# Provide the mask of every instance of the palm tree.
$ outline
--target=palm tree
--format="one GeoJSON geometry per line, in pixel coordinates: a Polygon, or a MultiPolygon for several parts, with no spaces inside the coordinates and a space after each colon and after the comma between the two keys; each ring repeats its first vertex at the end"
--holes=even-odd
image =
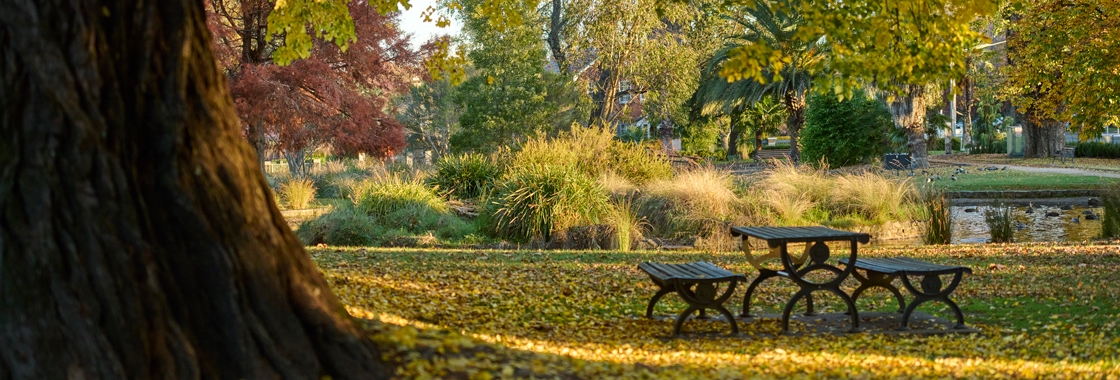
{"type": "MultiPolygon", "coordinates": [[[[773,6],[768,2],[754,0],[754,7],[745,7],[743,17],[731,18],[743,28],[743,33],[726,37],[724,46],[715,53],[705,66],[703,72],[703,82],[698,89],[696,98],[710,112],[720,112],[732,116],[732,126],[748,105],[757,102],[766,96],[776,97],[785,108],[787,115],[786,125],[791,139],[791,161],[800,161],[798,142],[800,130],[804,123],[804,113],[806,106],[806,95],[814,79],[814,72],[824,61],[824,38],[806,41],[798,35],[803,19],[794,5],[782,0],[773,6]],[[742,79],[730,83],[718,73],[727,61],[731,59],[739,49],[754,44],[762,44],[778,51],[789,61],[763,68],[762,82],[752,79],[742,79]]],[[[738,135],[733,129],[731,139],[737,139],[738,135]]]]}

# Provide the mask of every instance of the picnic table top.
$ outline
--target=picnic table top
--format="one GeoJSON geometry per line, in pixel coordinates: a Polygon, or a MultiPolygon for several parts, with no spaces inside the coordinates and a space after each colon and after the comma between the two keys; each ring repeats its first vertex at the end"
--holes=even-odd
{"type": "Polygon", "coordinates": [[[870,234],[864,233],[838,230],[820,226],[813,226],[809,227],[731,227],[730,231],[733,237],[748,236],[765,240],[772,246],[783,243],[796,242],[831,241],[846,240],[858,241],[867,244],[870,240],[870,234]]]}

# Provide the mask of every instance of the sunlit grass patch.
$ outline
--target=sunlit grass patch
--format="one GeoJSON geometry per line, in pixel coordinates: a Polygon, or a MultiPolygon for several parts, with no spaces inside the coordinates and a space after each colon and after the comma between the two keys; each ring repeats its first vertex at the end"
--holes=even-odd
{"type": "MultiPolygon", "coordinates": [[[[646,304],[656,287],[636,267],[642,261],[683,262],[703,260],[754,277],[742,253],[660,252],[367,249],[312,249],[312,255],[352,314],[387,321],[378,334],[383,339],[407,338],[414,335],[450,352],[464,340],[488,347],[476,366],[443,354],[407,358],[401,353],[401,377],[418,377],[418,371],[504,376],[507,366],[519,376],[598,378],[602,377],[723,378],[810,376],[825,377],[1048,377],[1103,378],[1120,376],[1120,334],[1115,326],[1120,318],[1120,287],[1114,286],[1120,275],[1120,242],[1081,245],[1019,244],[878,248],[860,250],[865,257],[907,256],[938,263],[966,265],[974,270],[953,296],[966,311],[966,322],[983,330],[981,334],[936,336],[849,334],[841,335],[775,336],[777,320],[766,320],[748,325],[741,322],[742,336],[726,337],[727,325],[721,322],[688,322],[685,333],[702,333],[686,339],[665,339],[671,330],[671,321],[643,319],[646,304]],[[412,333],[400,332],[400,325],[419,327],[412,333]]],[[[768,312],[775,312],[795,288],[788,281],[767,280],[754,302],[768,312]]],[[[860,299],[861,310],[891,311],[897,306],[881,291],[860,299]]],[[[655,315],[676,315],[685,305],[671,294],[656,307],[655,315]]],[[[842,311],[840,303],[823,296],[818,308],[834,313],[842,311]]],[[[942,304],[924,304],[920,310],[947,318],[942,304]]],[[[743,285],[727,305],[735,313],[741,305],[743,285]]]]}

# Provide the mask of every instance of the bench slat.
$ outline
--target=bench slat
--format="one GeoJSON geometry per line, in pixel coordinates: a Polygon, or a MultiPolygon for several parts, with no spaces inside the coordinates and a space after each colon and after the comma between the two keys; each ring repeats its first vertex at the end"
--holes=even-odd
{"type": "MultiPolygon", "coordinates": [[[[888,274],[897,274],[904,272],[915,275],[944,274],[962,272],[968,274],[972,274],[971,268],[961,266],[948,266],[931,263],[904,257],[897,257],[893,258],[860,258],[856,260],[855,268],[876,272],[888,274]]],[[[849,263],[847,259],[839,260],[846,265],[849,263]]]]}
{"type": "Polygon", "coordinates": [[[693,281],[698,280],[725,280],[733,278],[739,278],[745,280],[745,276],[740,274],[736,274],[707,262],[700,262],[681,264],[666,264],[658,263],[644,262],[639,264],[639,268],[661,281],[667,281],[676,279],[693,281]]]}

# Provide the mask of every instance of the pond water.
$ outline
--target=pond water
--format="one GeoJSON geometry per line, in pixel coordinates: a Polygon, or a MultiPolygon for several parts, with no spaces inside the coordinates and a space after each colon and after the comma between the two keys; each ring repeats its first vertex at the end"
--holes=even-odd
{"type": "MultiPolygon", "coordinates": [[[[1016,205],[1011,206],[1015,229],[1014,242],[1040,242],[1092,240],[1101,234],[1101,220],[1086,220],[1085,211],[1092,212],[1099,217],[1103,210],[1098,207],[1074,206],[1068,210],[1063,210],[1061,205],[1039,205],[1035,204],[1032,213],[1027,213],[1028,206],[1016,205]],[[1047,216],[1047,214],[1057,212],[1059,216],[1047,216]],[[1077,221],[1070,220],[1077,217],[1077,221]]],[[[990,241],[989,229],[984,218],[985,211],[995,209],[990,205],[981,205],[977,206],[950,206],[952,235],[951,244],[972,243],[985,243],[990,241]]]]}

